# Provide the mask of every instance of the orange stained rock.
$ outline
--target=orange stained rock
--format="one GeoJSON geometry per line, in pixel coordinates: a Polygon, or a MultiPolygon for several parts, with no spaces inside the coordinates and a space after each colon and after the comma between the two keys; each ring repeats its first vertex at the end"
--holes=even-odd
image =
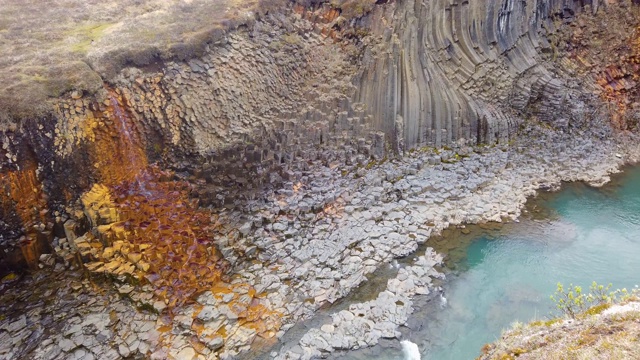
{"type": "Polygon", "coordinates": [[[273,338],[282,325],[282,314],[268,310],[269,309],[265,309],[260,313],[260,317],[250,321],[245,321],[242,325],[248,328],[255,330],[258,336],[267,339],[273,338]]]}
{"type": "Polygon", "coordinates": [[[23,256],[26,262],[30,269],[35,270],[38,268],[38,263],[40,255],[41,254],[39,245],[36,237],[31,234],[21,241],[19,245],[23,256]]]}
{"type": "Polygon", "coordinates": [[[158,332],[163,333],[167,333],[169,332],[174,328],[170,325],[163,325],[157,328],[157,330],[158,332]]]}
{"type": "Polygon", "coordinates": [[[257,322],[264,316],[269,314],[269,310],[263,305],[258,302],[253,303],[238,314],[242,318],[249,323],[253,323],[257,322]]]}
{"type": "Polygon", "coordinates": [[[339,218],[341,217],[344,211],[344,207],[341,203],[333,202],[335,203],[330,203],[326,204],[323,208],[323,212],[326,216],[330,216],[334,217],[339,218]]]}
{"type": "Polygon", "coordinates": [[[106,125],[95,130],[94,155],[95,166],[99,174],[102,183],[109,186],[117,185],[124,181],[131,181],[147,167],[148,163],[142,146],[142,142],[129,113],[122,103],[122,99],[115,91],[108,89],[109,96],[105,103],[107,107],[104,113],[93,115],[106,125]]]}
{"type": "MultiPolygon", "coordinates": [[[[102,243],[109,248],[95,253],[106,258],[97,260],[103,262],[105,266],[97,266],[95,271],[106,271],[107,263],[113,261],[114,255],[127,264],[135,264],[138,277],[147,281],[154,287],[156,297],[168,304],[169,314],[177,307],[192,302],[199,293],[210,290],[215,294],[236,293],[247,294],[242,296],[236,295],[228,305],[238,316],[241,323],[254,328],[263,336],[266,331],[274,332],[280,327],[279,314],[269,311],[256,296],[256,290],[246,284],[226,284],[229,263],[223,259],[216,246],[214,236],[225,224],[208,210],[199,208],[198,202],[191,197],[192,185],[187,182],[172,180],[173,174],[148,164],[140,139],[135,130],[131,117],[116,92],[109,90],[108,106],[102,120],[107,126],[96,132],[95,144],[96,166],[102,182],[82,197],[85,213],[89,214],[96,229],[104,229],[102,243]]],[[[199,336],[204,329],[204,325],[194,318],[192,328],[199,336]]],[[[172,327],[170,320],[166,319],[158,331],[165,333],[170,332],[172,327]]],[[[226,331],[223,327],[218,334],[226,339],[226,331]]],[[[200,341],[194,337],[193,345],[199,348],[200,341]]],[[[195,314],[199,314],[200,307],[196,304],[195,314]]]]}
{"type": "Polygon", "coordinates": [[[613,125],[617,128],[623,130],[631,129],[638,126],[638,119],[633,115],[640,106],[640,15],[640,7],[613,7],[604,11],[599,11],[595,16],[587,13],[580,14],[570,26],[560,30],[560,40],[557,44],[563,46],[569,50],[568,57],[574,61],[570,67],[571,71],[577,70],[583,79],[594,79],[597,94],[604,102],[608,102],[613,125]]]}
{"type": "Polygon", "coordinates": [[[336,9],[331,9],[323,14],[323,18],[325,21],[325,22],[329,23],[336,19],[339,15],[340,17],[340,12],[336,9]]]}
{"type": "Polygon", "coordinates": [[[233,291],[232,287],[231,287],[227,284],[222,283],[218,283],[211,287],[210,291],[211,290],[213,294],[225,294],[232,293],[233,291]]]}
{"type": "Polygon", "coordinates": [[[228,266],[221,257],[214,243],[210,215],[189,200],[189,184],[175,181],[161,182],[157,180],[161,173],[158,169],[150,168],[133,181],[128,181],[113,187],[114,201],[127,232],[126,241],[140,251],[143,260],[151,266],[145,277],[156,289],[156,294],[169,302],[170,307],[186,303],[197,293],[210,289],[221,280],[228,266]]]}
{"type": "Polygon", "coordinates": [[[293,11],[298,14],[301,15],[303,15],[305,12],[305,7],[299,4],[295,4],[293,7],[293,11]]]}
{"type": "Polygon", "coordinates": [[[189,342],[194,349],[197,353],[203,353],[206,347],[206,345],[199,340],[196,336],[192,336],[189,338],[189,342]]]}
{"type": "Polygon", "coordinates": [[[37,168],[34,162],[30,161],[26,161],[21,170],[9,171],[0,175],[0,203],[5,214],[9,214],[14,211],[17,214],[26,233],[19,244],[24,259],[27,265],[33,269],[37,269],[37,265],[45,243],[50,240],[38,235],[41,233],[33,227],[35,226],[49,222],[48,206],[46,197],[42,189],[42,185],[37,176],[37,168]]]}
{"type": "Polygon", "coordinates": [[[32,226],[39,222],[46,222],[47,218],[47,203],[46,198],[42,190],[42,185],[38,179],[36,173],[36,165],[32,162],[26,162],[21,170],[10,171],[4,174],[0,174],[0,189],[4,189],[0,194],[0,201],[8,212],[12,204],[28,233],[32,226]]]}
{"type": "Polygon", "coordinates": [[[195,332],[198,336],[205,330],[205,326],[204,326],[203,322],[197,319],[194,319],[191,326],[191,330],[195,332]]]}
{"type": "Polygon", "coordinates": [[[616,62],[608,65],[596,78],[596,82],[602,89],[601,96],[604,100],[614,105],[613,122],[618,128],[625,130],[631,126],[637,126],[637,124],[629,124],[626,116],[631,105],[640,101],[640,61],[640,26],[632,34],[628,42],[630,46],[627,51],[622,50],[620,56],[616,58],[616,62]]]}
{"type": "MultiPolygon", "coordinates": [[[[230,309],[236,312],[242,323],[254,328],[260,333],[279,328],[279,321],[269,320],[269,326],[264,319],[278,316],[263,305],[259,299],[255,298],[256,293],[255,289],[246,284],[228,284],[222,281],[228,265],[221,257],[214,245],[212,234],[214,229],[220,225],[211,223],[212,217],[209,212],[198,209],[197,204],[189,200],[190,184],[176,181],[162,182],[158,178],[169,178],[168,174],[150,166],[146,171],[139,175],[136,181],[125,182],[120,185],[112,187],[109,196],[118,213],[118,217],[123,220],[110,226],[124,228],[125,238],[124,245],[120,244],[118,248],[127,248],[141,255],[141,260],[151,265],[147,272],[143,271],[143,277],[153,285],[159,298],[167,301],[169,307],[175,307],[189,302],[200,292],[210,290],[217,295],[232,293],[245,293],[250,300],[246,303],[241,302],[239,296],[235,296],[229,304],[230,309]]],[[[198,322],[194,321],[192,329],[198,333],[203,330],[198,322]]],[[[195,315],[202,309],[196,304],[195,315]]]]}

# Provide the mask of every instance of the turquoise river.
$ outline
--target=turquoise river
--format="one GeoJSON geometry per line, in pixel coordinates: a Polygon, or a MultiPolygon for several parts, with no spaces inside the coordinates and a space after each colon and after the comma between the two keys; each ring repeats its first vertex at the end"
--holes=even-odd
{"type": "MultiPolygon", "coordinates": [[[[437,360],[460,360],[477,358],[484,344],[500,337],[503,330],[515,323],[548,318],[554,311],[554,304],[550,299],[558,283],[580,285],[586,289],[594,281],[604,284],[612,283],[612,288],[631,288],[640,283],[640,167],[628,167],[623,174],[616,175],[611,183],[600,189],[591,188],[583,184],[565,184],[560,192],[543,194],[528,203],[527,210],[518,223],[501,226],[475,226],[460,230],[452,230],[429,245],[438,248],[445,246],[449,255],[447,279],[443,284],[445,300],[438,297],[420,305],[403,332],[403,338],[417,344],[422,359],[437,360]]],[[[396,342],[378,348],[344,354],[339,358],[348,359],[376,358],[381,359],[407,359],[396,342]]]]}

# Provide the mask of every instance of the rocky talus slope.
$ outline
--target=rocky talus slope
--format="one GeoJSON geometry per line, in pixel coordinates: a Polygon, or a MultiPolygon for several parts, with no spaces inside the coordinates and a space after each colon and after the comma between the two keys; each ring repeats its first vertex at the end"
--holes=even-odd
{"type": "Polygon", "coordinates": [[[0,0],[0,48],[5,54],[0,75],[7,80],[0,91],[0,269],[5,275],[0,292],[0,358],[215,358],[230,359],[263,355],[286,359],[311,358],[376,343],[381,338],[397,337],[397,329],[411,312],[411,298],[431,293],[440,255],[430,250],[392,279],[376,299],[355,305],[283,348],[275,346],[291,327],[348,294],[381,264],[412,253],[432,235],[449,226],[517,218],[527,197],[565,181],[584,181],[600,186],[625,163],[639,160],[640,151],[634,131],[638,120],[639,33],[640,9],[634,1],[580,3],[572,1],[377,1],[365,0],[227,3],[203,0],[164,2],[57,2],[38,13],[38,4],[0,0]],[[16,283],[16,270],[27,266],[35,273],[16,283]],[[73,8],[71,21],[55,21],[64,10],[73,8]],[[30,57],[30,44],[41,46],[40,56],[30,57]]]}

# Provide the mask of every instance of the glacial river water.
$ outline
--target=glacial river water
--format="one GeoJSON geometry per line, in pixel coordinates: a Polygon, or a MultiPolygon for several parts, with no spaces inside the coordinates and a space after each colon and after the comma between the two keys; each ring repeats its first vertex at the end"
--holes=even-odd
{"type": "MultiPolygon", "coordinates": [[[[600,189],[591,188],[581,184],[566,184],[558,193],[544,194],[528,204],[528,213],[523,216],[520,222],[490,229],[486,226],[449,231],[442,239],[433,239],[431,246],[448,249],[449,255],[447,280],[443,285],[446,302],[437,298],[420,305],[403,331],[403,338],[417,344],[422,359],[445,360],[463,360],[477,357],[483,344],[499,338],[503,330],[517,321],[524,322],[548,317],[555,309],[549,296],[554,293],[557,283],[580,285],[587,289],[593,281],[605,284],[612,283],[613,288],[630,288],[640,283],[640,167],[634,167],[615,177],[612,183],[600,189]]],[[[388,359],[408,359],[397,342],[372,349],[342,355],[343,359],[369,358],[388,359]]]]}

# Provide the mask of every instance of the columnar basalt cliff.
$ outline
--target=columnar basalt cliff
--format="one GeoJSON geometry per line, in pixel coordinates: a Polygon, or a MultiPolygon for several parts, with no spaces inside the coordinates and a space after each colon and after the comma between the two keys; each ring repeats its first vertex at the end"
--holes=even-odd
{"type": "MultiPolygon", "coordinates": [[[[89,2],[102,11],[90,12],[79,2],[69,2],[78,23],[42,21],[42,29],[28,33],[9,17],[19,8],[17,2],[9,0],[0,9],[0,51],[14,52],[2,63],[6,85],[0,89],[0,273],[23,267],[37,268],[52,250],[65,262],[116,281],[137,306],[163,314],[165,342],[191,340],[193,347],[236,354],[258,337],[271,342],[285,319],[288,325],[351,291],[382,261],[414,252],[419,237],[426,239],[438,225],[486,219],[479,215],[441,216],[387,235],[391,249],[349,242],[351,233],[324,243],[311,236],[338,224],[363,203],[330,188],[335,182],[348,189],[351,179],[369,179],[366,171],[413,152],[435,152],[428,161],[419,157],[405,173],[413,176],[426,165],[450,164],[472,155],[471,146],[508,146],[533,124],[546,131],[604,139],[617,130],[634,130],[640,117],[638,99],[640,8],[637,1],[504,0],[500,1],[384,1],[360,0],[223,3],[205,0],[167,2],[140,1],[126,13],[117,1],[110,6],[89,2]],[[43,56],[28,59],[28,41],[43,45],[43,56]],[[619,60],[598,50],[602,47],[622,56],[619,60]],[[144,295],[130,295],[132,287],[144,288],[144,295]],[[366,263],[357,259],[360,253],[372,254],[366,263]],[[614,26],[607,25],[607,18],[624,19],[614,26]],[[23,39],[13,48],[4,46],[17,38],[23,39]],[[295,266],[285,262],[284,257],[296,258],[295,266]],[[52,60],[62,64],[54,69],[47,66],[52,60]]],[[[403,202],[406,191],[431,191],[419,184],[410,185],[390,169],[382,178],[372,177],[371,186],[386,190],[384,200],[403,202]]],[[[518,215],[517,204],[505,213],[490,214],[491,219],[518,215]]],[[[376,225],[390,212],[380,210],[380,215],[368,214],[376,225]]],[[[38,18],[18,18],[26,24],[38,25],[38,18]]],[[[468,185],[481,193],[485,180],[468,185]]],[[[168,345],[158,355],[177,356],[168,345]]],[[[441,204],[445,200],[431,199],[415,203],[441,204]]],[[[49,8],[43,16],[54,16],[61,9],[49,8]]],[[[570,179],[589,179],[568,171],[570,179]]],[[[470,201],[469,210],[485,211],[470,201]]],[[[367,207],[382,198],[371,195],[367,207]]],[[[577,160],[576,170],[588,166],[577,160]]],[[[597,168],[606,175],[612,168],[597,168]]]]}
{"type": "Polygon", "coordinates": [[[376,127],[395,137],[397,149],[428,145],[443,146],[459,139],[466,139],[476,143],[491,143],[508,140],[515,132],[526,116],[536,116],[551,123],[560,118],[572,119],[577,115],[572,111],[579,105],[567,87],[567,81],[557,78],[545,54],[552,49],[545,35],[554,33],[555,22],[566,13],[572,14],[581,11],[579,2],[549,1],[524,2],[512,1],[495,2],[433,1],[425,3],[407,1],[391,6],[369,18],[371,30],[378,36],[379,42],[367,48],[363,61],[364,71],[359,80],[357,99],[369,107],[376,127]]]}
{"type": "MultiPolygon", "coordinates": [[[[188,171],[210,184],[208,202],[220,204],[235,198],[226,194],[240,189],[255,192],[260,186],[295,180],[296,170],[304,169],[305,161],[320,159],[328,166],[353,166],[422,146],[445,146],[463,139],[471,144],[505,142],[514,135],[525,119],[536,118],[563,129],[574,127],[599,108],[593,101],[593,87],[606,86],[606,80],[580,82],[553,61],[565,53],[554,45],[557,28],[585,9],[579,2],[554,1],[483,3],[433,1],[425,4],[411,1],[370,4],[365,1],[331,5],[319,3],[290,6],[287,10],[258,12],[260,18],[243,21],[244,27],[214,37],[199,56],[183,61],[168,61],[115,70],[133,62],[122,61],[116,68],[103,65],[107,58],[97,56],[98,44],[87,59],[104,79],[113,85],[132,115],[134,131],[140,134],[142,148],[151,161],[163,160],[166,166],[188,171]]],[[[81,87],[66,97],[49,100],[50,114],[3,121],[2,173],[20,171],[21,166],[38,167],[38,179],[52,209],[62,211],[61,206],[109,175],[100,164],[100,143],[107,143],[117,129],[105,112],[110,98],[106,91],[91,92],[81,87]],[[77,169],[85,170],[70,177],[63,174],[77,169]]],[[[3,238],[15,238],[25,233],[15,215],[19,200],[3,200],[3,238]]],[[[161,61],[164,53],[159,49],[149,61],[161,61]]],[[[607,5],[611,12],[628,3],[607,5]]],[[[597,12],[598,2],[587,6],[589,12],[597,12]]],[[[622,86],[635,88],[634,82],[622,86]]]]}

